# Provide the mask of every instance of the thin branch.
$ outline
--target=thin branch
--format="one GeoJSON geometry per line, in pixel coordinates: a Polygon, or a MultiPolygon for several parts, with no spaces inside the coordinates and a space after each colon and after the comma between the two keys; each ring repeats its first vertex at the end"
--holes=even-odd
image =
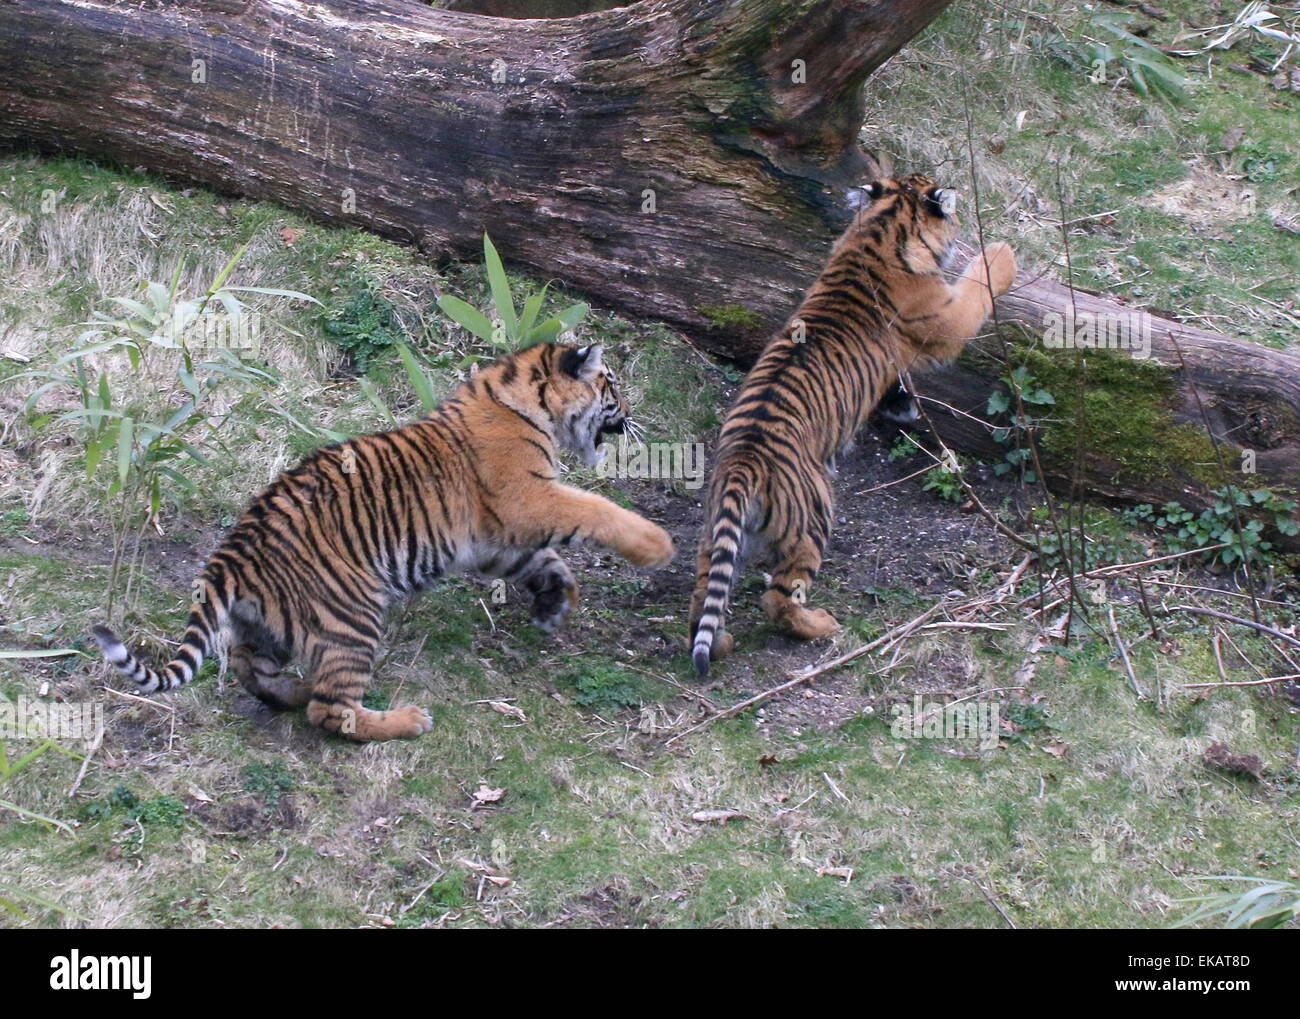
{"type": "Polygon", "coordinates": [[[1146,695],[1141,689],[1136,678],[1132,664],[1129,657],[1127,649],[1119,632],[1115,617],[1113,606],[1107,606],[1110,627],[1124,667],[1135,693],[1139,699],[1144,699],[1146,695]]]}
{"type": "Polygon", "coordinates": [[[924,623],[942,607],[943,602],[938,602],[918,616],[892,629],[877,639],[820,666],[808,669],[785,682],[729,707],[666,740],[664,745],[670,745],[687,736],[725,718],[733,717],[790,689],[803,684],[820,675],[838,668],[915,629],[924,623]]]}
{"type": "Polygon", "coordinates": [[[1300,680],[1300,672],[1285,675],[1248,681],[1189,683],[1180,684],[1182,689],[1227,687],[1249,687],[1273,684],[1296,680],[1300,680]]]}
{"type": "Polygon", "coordinates": [[[1196,606],[1178,605],[1170,607],[1169,611],[1181,611],[1194,614],[1214,617],[1245,626],[1270,635],[1294,646],[1300,648],[1300,639],[1268,625],[1212,609],[1196,606]]]}

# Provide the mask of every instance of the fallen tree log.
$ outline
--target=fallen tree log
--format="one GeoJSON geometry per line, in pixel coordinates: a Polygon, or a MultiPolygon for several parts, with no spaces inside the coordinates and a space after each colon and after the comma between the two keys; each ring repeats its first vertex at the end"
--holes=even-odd
{"type": "MultiPolygon", "coordinates": [[[[1014,366],[1024,364],[1057,402],[1051,407],[1031,409],[1043,422],[1034,429],[1049,485],[1059,492],[1118,503],[1180,502],[1197,510],[1210,503],[1212,491],[1231,485],[1245,489],[1270,488],[1285,498],[1300,494],[1300,356],[1234,339],[1127,307],[1105,297],[1046,280],[1018,283],[996,306],[1000,328],[976,340],[958,362],[917,378],[915,387],[926,400],[932,424],[948,446],[984,459],[1003,460],[1007,451],[986,422],[1007,424],[1010,417],[987,414],[988,396],[1014,366]],[[1125,349],[1095,349],[1048,346],[1054,331],[1109,321],[1132,331],[1125,349]]],[[[1300,550],[1298,538],[1275,532],[1269,536],[1280,548],[1300,550]]]]}
{"type": "MultiPolygon", "coordinates": [[[[417,245],[432,257],[476,256],[485,228],[508,259],[623,310],[672,322],[710,350],[746,364],[792,308],[848,216],[846,190],[876,175],[878,165],[858,146],[865,78],[946,7],[951,0],[656,0],[555,20],[511,20],[430,8],[414,0],[37,0],[0,0],[0,143],[86,153],[300,209],[328,222],[352,224],[417,245]]],[[[1194,386],[1234,462],[1248,442],[1256,443],[1256,483],[1300,491],[1300,376],[1296,357],[1158,319],[1152,327],[1162,427],[1196,429],[1194,386]],[[1185,376],[1172,353],[1175,342],[1188,359],[1185,376]]],[[[1091,457],[1079,464],[1086,492],[1140,502],[1176,497],[1194,506],[1211,485],[1204,443],[1188,442],[1154,481],[1149,458],[1091,457]]],[[[1086,298],[1108,314],[1127,310],[1048,281],[1026,280],[1000,303],[1000,318],[1041,334],[1045,319],[1086,298]]],[[[927,392],[965,411],[981,412],[996,374],[996,344],[984,344],[959,366],[927,379],[927,392]]],[[[961,449],[988,452],[987,430],[959,415],[939,425],[961,449]]],[[[1072,478],[1075,458],[1061,453],[1048,480],[1072,478]]],[[[583,10],[588,0],[564,1],[555,10],[583,10]]]]}

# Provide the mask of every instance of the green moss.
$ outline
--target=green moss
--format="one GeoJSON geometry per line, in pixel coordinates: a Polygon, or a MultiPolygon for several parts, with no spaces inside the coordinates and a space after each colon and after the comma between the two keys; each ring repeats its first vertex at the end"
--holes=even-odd
{"type": "Polygon", "coordinates": [[[698,313],[706,318],[714,330],[730,333],[751,333],[760,330],[762,326],[762,319],[757,313],[741,305],[734,304],[702,306],[695,309],[698,313]]]}
{"type": "MultiPolygon", "coordinates": [[[[1177,388],[1175,370],[1151,360],[1140,360],[1107,350],[1091,350],[1085,359],[1067,351],[1048,351],[1028,341],[1023,331],[1003,329],[1013,345],[1011,364],[1025,364],[1036,384],[1051,393],[1056,403],[1043,418],[1038,431],[1040,454],[1057,462],[1073,459],[1080,444],[1079,427],[1083,421],[1085,454],[1093,461],[1113,462],[1117,479],[1190,478],[1207,485],[1218,482],[1218,468],[1214,447],[1206,432],[1192,424],[1175,422],[1171,407],[1177,388]]],[[[985,361],[985,371],[991,359],[972,352],[971,359],[985,361]]]]}

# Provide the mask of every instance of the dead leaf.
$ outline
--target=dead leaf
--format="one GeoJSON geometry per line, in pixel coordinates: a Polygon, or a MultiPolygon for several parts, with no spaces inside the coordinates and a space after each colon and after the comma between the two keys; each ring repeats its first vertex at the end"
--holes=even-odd
{"type": "Polygon", "coordinates": [[[717,810],[700,810],[691,814],[691,820],[701,823],[717,823],[724,824],[730,820],[746,819],[747,815],[737,810],[719,809],[717,810]]]}
{"type": "Polygon", "coordinates": [[[1044,752],[1059,759],[1064,757],[1070,749],[1068,744],[1060,741],[1055,741],[1042,747],[1044,752]]]}
{"type": "Polygon", "coordinates": [[[1213,742],[1202,755],[1202,760],[1207,764],[1234,774],[1250,776],[1258,780],[1262,777],[1264,766],[1259,757],[1252,754],[1235,754],[1223,743],[1213,742]]]}
{"type": "Polygon", "coordinates": [[[485,784],[481,784],[477,791],[473,794],[474,805],[495,803],[501,800],[507,791],[503,788],[492,789],[485,784]]]}
{"type": "Polygon", "coordinates": [[[525,712],[519,708],[506,702],[494,700],[489,700],[485,703],[495,711],[516,719],[522,722],[527,722],[528,718],[525,712]]]}
{"type": "Polygon", "coordinates": [[[1274,227],[1285,232],[1293,234],[1300,235],[1300,220],[1295,217],[1287,217],[1280,213],[1273,218],[1272,223],[1274,227]]]}

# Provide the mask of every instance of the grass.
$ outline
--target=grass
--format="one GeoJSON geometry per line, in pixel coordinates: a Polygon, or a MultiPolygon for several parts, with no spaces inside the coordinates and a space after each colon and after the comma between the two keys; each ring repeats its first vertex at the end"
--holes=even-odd
{"type": "MultiPolygon", "coordinates": [[[[0,885],[33,895],[5,925],[284,926],[1165,926],[1187,916],[1199,875],[1233,874],[1295,882],[1296,711],[1284,695],[1257,688],[1180,690],[1220,675],[1205,627],[1175,616],[1131,651],[1137,675],[1170,691],[1164,710],[1135,697],[1108,641],[1085,625],[1069,646],[1049,645],[1025,680],[1032,627],[915,639],[892,669],[875,656],[667,748],[665,738],[700,719],[700,705],[678,683],[724,706],[782,681],[789,670],[868,641],[931,604],[934,590],[996,587],[1007,565],[962,543],[972,519],[946,508],[956,538],[934,533],[896,559],[923,558],[935,584],[845,577],[845,555],[819,579],[818,597],[845,625],[831,647],[792,648],[758,620],[753,570],[737,603],[738,650],[710,689],[697,686],[680,640],[699,493],[605,479],[575,467],[569,480],[669,520],[684,551],[668,571],[642,574],[591,551],[574,556],[584,605],[554,640],[530,627],[524,607],[469,580],[453,580],[394,614],[369,705],[418,703],[430,709],[435,730],[418,741],[359,747],[323,737],[300,716],[254,709],[216,662],[190,687],[155,705],[105,696],[106,737],[72,797],[81,761],[51,752],[5,783],[0,797],[73,826],[73,836],[0,812],[0,885]],[[894,707],[978,690],[1004,721],[996,747],[894,735],[894,707]],[[1267,763],[1262,780],[1225,772],[1201,758],[1212,741],[1267,763]],[[743,815],[723,823],[692,818],[709,809],[743,815]]],[[[253,491],[320,441],[311,428],[356,433],[384,424],[355,375],[361,369],[400,420],[419,412],[389,340],[407,337],[444,393],[487,349],[435,310],[444,292],[486,307],[489,285],[480,266],[430,267],[408,251],[357,231],[319,227],[272,205],[233,201],[89,162],[8,155],[0,168],[0,647],[78,647],[88,656],[0,663],[0,695],[99,698],[104,675],[84,636],[102,606],[109,554],[103,536],[104,490],[85,483],[76,445],[32,426],[13,374],[56,358],[105,299],[183,268],[182,288],[203,286],[243,243],[250,248],[231,283],[303,290],[324,306],[277,308],[261,356],[280,381],[268,401],[247,407],[226,452],[194,471],[197,490],[162,508],[129,638],[155,659],[176,639],[192,574],[253,491]]],[[[1265,344],[1294,343],[1294,323],[1254,295],[1285,304],[1300,268],[1294,242],[1270,224],[1274,210],[1294,211],[1294,99],[1226,66],[1242,54],[1188,63],[1196,99],[1183,109],[1140,100],[1121,85],[1096,86],[1051,55],[1045,42],[1084,24],[1075,5],[1031,3],[1025,24],[993,4],[959,4],[870,82],[867,142],[906,169],[946,168],[965,187],[965,111],[949,82],[967,82],[986,222],[1041,269],[1058,258],[1056,159],[1062,156],[1067,218],[1115,212],[1072,228],[1076,280],[1265,344]],[[1256,189],[1255,213],[1190,221],[1187,185],[1206,179],[1256,189]],[[1230,153],[1217,143],[1234,126],[1245,132],[1230,153]]],[[[736,379],[667,328],[592,310],[580,336],[604,343],[652,440],[707,442],[736,379]]],[[[1087,518],[1099,558],[1140,558],[1152,539],[1097,508],[1087,518]]],[[[1287,666],[1262,639],[1235,631],[1223,665],[1231,681],[1287,666]]],[[[1105,593],[1129,639],[1147,629],[1133,592],[1116,583],[1105,593]]],[[[544,316],[580,298],[553,284],[544,316]]],[[[1270,620],[1293,624],[1294,608],[1269,606],[1270,620]]],[[[1192,4],[1163,5],[1186,19],[1192,4]]]]}

